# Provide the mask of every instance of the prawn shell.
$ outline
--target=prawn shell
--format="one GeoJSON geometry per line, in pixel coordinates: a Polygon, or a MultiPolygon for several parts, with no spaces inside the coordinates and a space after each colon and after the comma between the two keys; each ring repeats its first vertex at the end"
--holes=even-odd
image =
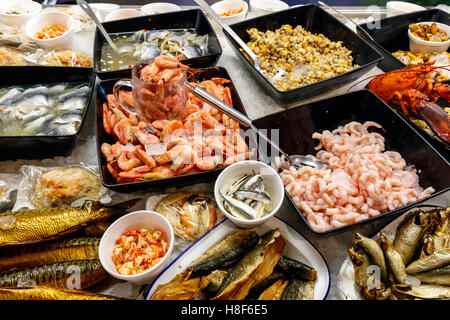
{"type": "Polygon", "coordinates": [[[212,300],[241,300],[247,297],[251,288],[259,283],[273,272],[274,267],[285,251],[286,243],[278,229],[266,233],[261,238],[259,243],[238,262],[230,271],[220,287],[219,294],[212,300]]]}
{"type": "Polygon", "coordinates": [[[197,259],[187,268],[193,277],[198,274],[204,274],[216,270],[225,268],[231,266],[244,256],[247,252],[257,245],[259,238],[258,234],[253,229],[240,229],[216,244],[208,250],[202,256],[197,259]]]}
{"type": "Polygon", "coordinates": [[[126,299],[86,291],[61,288],[56,288],[44,286],[37,286],[33,287],[12,287],[0,288],[0,300],[124,300],[126,299]]]}
{"type": "Polygon", "coordinates": [[[98,249],[100,241],[100,238],[95,238],[86,237],[82,238],[77,238],[36,244],[32,246],[25,246],[9,247],[0,249],[0,271],[16,268],[24,268],[53,263],[74,260],[83,260],[98,259],[98,249]]]}

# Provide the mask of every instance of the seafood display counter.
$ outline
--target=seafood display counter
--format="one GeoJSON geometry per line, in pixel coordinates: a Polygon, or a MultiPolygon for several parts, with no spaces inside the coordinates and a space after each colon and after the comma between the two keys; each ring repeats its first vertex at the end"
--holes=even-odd
{"type": "MultiPolygon", "coordinates": [[[[279,103],[274,83],[252,65],[235,40],[198,7],[182,7],[198,24],[179,20],[171,28],[169,19],[184,11],[131,18],[122,29],[120,20],[104,23],[118,45],[129,51],[102,51],[108,44],[90,19],[76,6],[43,7],[70,15],[75,23],[72,46],[63,51],[33,47],[32,53],[20,46],[21,36],[2,38],[6,54],[13,53],[15,66],[0,66],[0,73],[18,72],[1,80],[1,130],[14,133],[0,138],[4,150],[0,167],[0,299],[136,299],[140,300],[229,299],[294,300],[327,299],[434,299],[450,297],[448,277],[450,238],[450,171],[448,147],[438,121],[443,111],[424,120],[440,140],[434,143],[402,110],[418,111],[414,116],[430,115],[446,97],[444,89],[431,81],[426,101],[430,106],[421,108],[403,96],[385,99],[380,95],[395,89],[382,86],[395,82],[401,70],[387,73],[377,66],[385,52],[357,27],[326,8],[319,11],[342,30],[320,38],[319,43],[339,47],[351,65],[352,51],[345,48],[345,40],[352,39],[351,47],[370,61],[357,60],[365,67],[345,81],[332,82],[346,71],[333,60],[334,74],[321,79],[308,71],[308,84],[294,84],[306,88],[325,79],[334,84],[313,91],[303,90],[279,103]],[[288,155],[310,155],[316,166],[297,166],[267,154],[255,141],[265,132],[288,155]],[[382,268],[381,290],[365,287],[368,265],[382,268]],[[35,73],[43,72],[41,84],[23,75],[31,62],[35,73]],[[141,24],[153,20],[171,31],[149,30],[141,24]],[[68,286],[72,267],[80,271],[80,280],[73,286],[68,286]],[[22,132],[10,124],[18,119],[35,131],[22,132]],[[169,120],[154,120],[153,115],[163,109],[169,120]],[[139,60],[136,51],[153,61],[131,66],[139,60]],[[215,151],[197,159],[197,148],[215,151]],[[220,103],[233,107],[234,117],[220,108],[220,103]],[[194,93],[202,90],[215,96],[217,101],[194,93]],[[58,67],[43,67],[49,61],[59,61],[58,67]],[[142,101],[157,107],[141,110],[142,101]],[[196,133],[196,122],[207,134],[196,133]],[[243,134],[244,127],[252,127],[251,134],[243,134]],[[70,55],[73,63],[60,65],[70,55]],[[46,74],[60,69],[58,77],[46,74]],[[19,153],[29,147],[33,154],[19,153]],[[180,101],[187,101],[186,107],[180,109],[180,101]],[[5,113],[7,103],[15,108],[5,113]]],[[[280,28],[281,37],[292,30],[289,39],[312,36],[306,31],[275,22],[272,30],[280,28]]],[[[337,8],[361,24],[369,17],[366,8],[337,8]]],[[[263,50],[263,38],[274,35],[252,30],[252,50],[263,50]]],[[[232,27],[244,36],[248,21],[242,21],[232,27]]],[[[288,13],[319,10],[312,5],[301,8],[290,8],[288,13]]],[[[251,6],[244,20],[259,21],[251,6]]],[[[286,60],[278,67],[288,69],[291,62],[286,60]]],[[[290,88],[277,93],[289,94],[290,88]]],[[[439,17],[449,15],[439,10],[439,17]]]]}

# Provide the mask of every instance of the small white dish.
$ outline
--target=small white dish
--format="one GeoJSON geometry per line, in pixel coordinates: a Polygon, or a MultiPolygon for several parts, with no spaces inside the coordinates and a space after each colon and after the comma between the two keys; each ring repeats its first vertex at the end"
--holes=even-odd
{"type": "Polygon", "coordinates": [[[118,279],[128,281],[135,284],[148,284],[164,269],[172,252],[174,245],[174,235],[172,226],[166,218],[157,212],[152,211],[140,210],[128,214],[118,219],[106,230],[101,239],[99,246],[99,259],[104,269],[112,276],[118,279]],[[115,265],[112,259],[114,249],[116,241],[124,232],[125,230],[144,228],[151,230],[158,229],[162,230],[166,241],[169,243],[169,248],[165,255],[158,264],[148,270],[138,274],[132,275],[122,275],[117,272],[115,265]]]}
{"type": "MultiPolygon", "coordinates": [[[[444,42],[439,42],[427,41],[414,36],[408,28],[408,35],[410,43],[410,51],[414,53],[428,54],[437,53],[441,53],[446,52],[450,45],[450,39],[444,42]]],[[[420,22],[417,24],[421,24],[430,25],[435,23],[437,27],[447,33],[450,38],[450,26],[441,23],[435,22],[420,22]]]]}
{"type": "Polygon", "coordinates": [[[105,21],[107,15],[116,10],[120,9],[120,5],[111,3],[91,3],[93,4],[89,4],[89,5],[94,11],[101,22],[105,21]]]}
{"type": "Polygon", "coordinates": [[[279,11],[289,9],[289,5],[286,3],[282,1],[274,0],[250,0],[250,10],[253,14],[258,15],[268,14],[279,11]]]}
{"type": "Polygon", "coordinates": [[[426,10],[426,8],[422,6],[412,3],[400,1],[390,1],[386,3],[386,11],[387,17],[390,17],[403,14],[411,13],[413,12],[426,10]]]}
{"type": "Polygon", "coordinates": [[[44,12],[34,17],[27,22],[25,29],[27,36],[35,41],[37,45],[41,47],[46,49],[50,49],[63,48],[68,46],[73,39],[74,29],[74,22],[73,18],[69,15],[65,13],[57,11],[47,11],[49,12],[44,12]],[[64,27],[67,31],[59,37],[50,39],[39,39],[35,38],[35,34],[42,31],[46,27],[53,25],[60,25],[64,27]]]}
{"type": "MultiPolygon", "coordinates": [[[[325,300],[328,294],[331,282],[330,277],[330,272],[327,264],[320,252],[306,239],[294,229],[277,217],[272,217],[264,224],[254,230],[260,235],[278,228],[287,245],[283,255],[290,258],[304,263],[317,270],[317,278],[314,289],[314,300],[325,300]]],[[[148,301],[158,286],[169,282],[177,275],[185,271],[190,264],[196,259],[203,255],[207,250],[233,232],[237,231],[236,227],[231,221],[227,219],[217,225],[183,252],[164,270],[160,274],[151,285],[147,293],[146,298],[148,301]]]]}
{"type": "Polygon", "coordinates": [[[282,180],[276,171],[270,166],[258,161],[252,160],[238,162],[224,169],[216,180],[214,188],[214,194],[216,203],[220,211],[228,218],[239,227],[250,228],[263,224],[278,212],[283,202],[285,192],[282,180]],[[240,175],[251,172],[262,174],[267,193],[271,196],[273,210],[265,216],[261,218],[252,220],[246,220],[237,218],[228,212],[223,206],[223,200],[220,192],[225,193],[227,190],[223,190],[230,181],[240,175]]]}
{"type": "Polygon", "coordinates": [[[247,2],[240,0],[225,0],[214,3],[211,7],[226,23],[231,24],[239,22],[245,19],[248,12],[248,6],[247,2]],[[242,11],[236,14],[229,16],[220,16],[230,10],[234,10],[238,11],[238,10],[242,9],[242,11]]]}
{"type": "Polygon", "coordinates": [[[176,11],[180,11],[182,9],[177,5],[172,3],[164,2],[154,2],[156,3],[151,3],[141,6],[140,11],[144,13],[145,15],[158,14],[172,12],[176,11]]]}
{"type": "Polygon", "coordinates": [[[119,10],[115,10],[107,15],[104,20],[105,22],[119,20],[137,17],[144,16],[144,14],[140,11],[133,9],[117,9],[119,10]]]}
{"type": "Polygon", "coordinates": [[[23,25],[33,17],[40,13],[42,9],[42,4],[32,1],[16,1],[12,0],[10,1],[2,1],[0,4],[0,22],[10,25],[21,26],[23,25]],[[6,13],[11,10],[18,11],[18,12],[24,12],[19,14],[6,13]]]}

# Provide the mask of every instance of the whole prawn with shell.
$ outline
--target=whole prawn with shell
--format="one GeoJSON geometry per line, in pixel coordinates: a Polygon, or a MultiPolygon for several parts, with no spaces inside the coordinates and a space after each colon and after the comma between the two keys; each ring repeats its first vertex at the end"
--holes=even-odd
{"type": "MultiPolygon", "coordinates": [[[[107,169],[118,183],[126,183],[167,178],[180,175],[211,170],[230,165],[238,161],[249,159],[254,154],[255,150],[250,151],[246,142],[240,134],[238,123],[191,93],[186,91],[187,98],[184,106],[177,114],[167,112],[164,118],[156,118],[149,121],[141,119],[122,108],[113,94],[107,94],[107,102],[103,104],[103,126],[106,133],[112,135],[115,140],[114,144],[102,143],[101,151],[107,162],[107,169]]],[[[180,71],[189,68],[180,63],[178,59],[166,56],[159,56],[153,62],[141,70],[140,77],[157,83],[169,83],[180,78],[180,71]]],[[[232,99],[230,89],[226,86],[230,81],[223,78],[214,78],[195,83],[232,107],[232,99]]],[[[134,102],[133,96],[128,91],[120,91],[118,96],[122,103],[133,106],[134,102]]]]}
{"type": "Polygon", "coordinates": [[[431,81],[431,76],[438,68],[447,69],[448,66],[443,67],[433,66],[434,62],[430,62],[414,66],[404,68],[378,75],[368,83],[366,87],[377,95],[385,102],[394,107],[399,107],[404,115],[409,116],[416,117],[425,121],[436,136],[445,143],[450,144],[450,123],[449,114],[440,106],[436,103],[439,98],[444,99],[448,104],[450,100],[450,85],[431,81]]]}

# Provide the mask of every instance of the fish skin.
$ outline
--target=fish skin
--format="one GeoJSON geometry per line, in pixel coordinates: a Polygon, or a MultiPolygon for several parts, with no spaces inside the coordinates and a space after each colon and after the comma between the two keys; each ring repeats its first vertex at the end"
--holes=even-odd
{"type": "Polygon", "coordinates": [[[450,298],[450,287],[446,286],[432,285],[428,285],[428,284],[416,286],[395,284],[392,286],[392,290],[397,292],[418,298],[425,299],[446,299],[450,298]]]}
{"type": "Polygon", "coordinates": [[[98,249],[101,238],[87,237],[75,238],[49,242],[39,243],[32,246],[24,246],[6,247],[0,249],[0,271],[8,270],[14,268],[25,268],[45,264],[74,260],[81,260],[98,259],[98,249]]]}
{"type": "Polygon", "coordinates": [[[381,277],[383,281],[387,279],[387,272],[386,261],[384,256],[383,251],[378,243],[374,240],[364,236],[357,232],[355,236],[354,242],[365,251],[368,255],[372,262],[380,267],[381,277]]]}
{"type": "Polygon", "coordinates": [[[75,278],[75,273],[79,269],[80,281],[80,289],[86,288],[106,278],[107,274],[103,268],[99,260],[70,260],[72,261],[59,262],[51,264],[42,265],[30,268],[21,269],[17,270],[0,272],[0,287],[13,287],[20,286],[22,282],[32,281],[37,285],[43,285],[53,287],[58,287],[67,288],[69,280],[75,278]]]}
{"type": "Polygon", "coordinates": [[[222,197],[228,205],[232,207],[236,210],[252,219],[255,219],[257,215],[257,212],[251,207],[243,202],[223,194],[221,194],[222,197]]]}
{"type": "Polygon", "coordinates": [[[258,297],[266,290],[271,286],[277,281],[282,278],[284,278],[284,274],[276,271],[274,271],[266,278],[256,285],[250,289],[247,299],[257,298],[258,297]]]}
{"type": "Polygon", "coordinates": [[[218,295],[211,300],[242,300],[246,298],[251,288],[258,284],[271,274],[276,264],[283,254],[286,247],[286,243],[278,229],[275,229],[262,236],[258,244],[250,251],[231,269],[222,283],[218,295]]]}
{"type": "Polygon", "coordinates": [[[447,266],[447,267],[439,269],[431,270],[419,273],[413,274],[412,276],[418,279],[424,284],[430,284],[439,285],[450,286],[450,266],[447,266]]]}
{"type": "Polygon", "coordinates": [[[83,227],[119,214],[135,205],[139,199],[134,199],[110,206],[104,206],[99,202],[89,201],[85,201],[82,207],[60,208],[53,208],[33,210],[26,210],[14,212],[8,212],[0,214],[0,219],[5,216],[11,217],[15,217],[15,222],[11,225],[5,228],[0,229],[0,247],[40,242],[57,238],[77,231],[83,227]]]}
{"type": "Polygon", "coordinates": [[[419,248],[419,244],[425,233],[428,230],[430,222],[426,213],[420,213],[411,218],[397,230],[395,238],[393,244],[395,249],[402,257],[403,261],[405,265],[409,263],[419,248]]]}
{"type": "Polygon", "coordinates": [[[281,278],[277,280],[272,284],[265,290],[262,292],[258,298],[258,300],[281,300],[283,294],[289,282],[287,279],[281,278]]]}
{"type": "Polygon", "coordinates": [[[406,282],[406,276],[405,265],[401,256],[395,249],[391,241],[381,232],[380,235],[380,240],[381,248],[383,249],[386,260],[386,264],[388,265],[390,270],[397,281],[402,284],[406,282]]]}
{"type": "Polygon", "coordinates": [[[351,262],[353,266],[355,277],[355,281],[359,286],[363,287],[367,287],[368,279],[369,275],[367,270],[371,263],[368,256],[364,251],[356,252],[354,248],[350,248],[348,251],[348,255],[351,262]]]}
{"type": "Polygon", "coordinates": [[[315,281],[317,278],[317,271],[313,268],[303,263],[293,259],[283,256],[278,262],[275,268],[275,270],[282,272],[287,276],[296,278],[307,281],[315,281]]]}
{"type": "Polygon", "coordinates": [[[218,292],[221,284],[225,278],[227,274],[227,271],[223,270],[216,270],[211,273],[211,276],[208,283],[202,290],[203,293],[206,299],[210,299],[217,295],[218,292]]]}
{"type": "Polygon", "coordinates": [[[289,283],[284,291],[283,295],[281,300],[314,300],[314,281],[305,281],[298,279],[293,279],[289,280],[289,283]]]}
{"type": "Polygon", "coordinates": [[[242,200],[246,198],[263,202],[263,203],[268,204],[271,202],[271,199],[266,193],[262,192],[251,191],[243,190],[237,190],[235,193],[241,201],[242,200]]]}
{"type": "Polygon", "coordinates": [[[0,288],[0,300],[126,300],[122,298],[85,291],[61,288],[56,288],[44,286],[38,286],[34,287],[10,287],[0,288]]]}
{"type": "Polygon", "coordinates": [[[412,262],[406,267],[406,271],[408,274],[412,274],[426,271],[443,267],[450,264],[450,248],[446,248],[448,249],[444,249],[436,251],[430,255],[412,262]]]}
{"type": "Polygon", "coordinates": [[[193,276],[197,274],[205,273],[230,266],[241,258],[258,243],[259,237],[255,231],[251,229],[240,229],[227,237],[206,251],[206,253],[192,263],[188,268],[188,270],[193,276]]]}

